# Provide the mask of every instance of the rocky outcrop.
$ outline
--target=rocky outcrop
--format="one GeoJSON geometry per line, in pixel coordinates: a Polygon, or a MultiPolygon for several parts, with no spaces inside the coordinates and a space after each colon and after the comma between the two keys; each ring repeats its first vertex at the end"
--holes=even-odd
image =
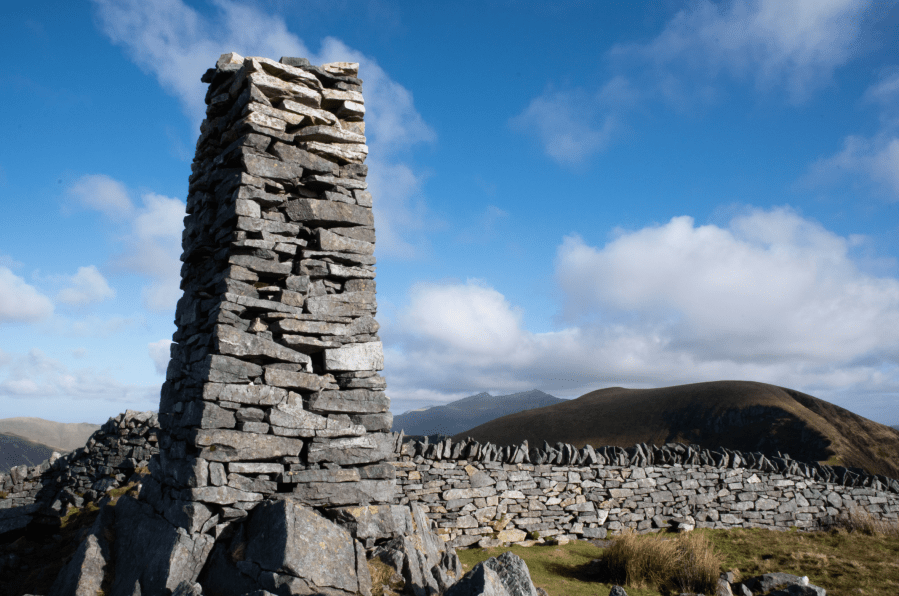
{"type": "Polygon", "coordinates": [[[457,583],[446,592],[446,596],[538,596],[538,592],[532,581],[526,564],[520,557],[509,551],[497,557],[491,558],[478,564],[457,583]]]}
{"type": "Polygon", "coordinates": [[[153,412],[137,412],[129,410],[109,420],[91,436],[83,447],[64,455],[56,453],[48,460],[35,467],[16,466],[9,475],[0,474],[0,534],[24,528],[35,519],[52,523],[65,514],[70,506],[80,507],[86,503],[99,501],[109,491],[119,488],[132,479],[136,472],[147,471],[150,459],[158,453],[157,438],[159,428],[158,417],[153,412]]]}

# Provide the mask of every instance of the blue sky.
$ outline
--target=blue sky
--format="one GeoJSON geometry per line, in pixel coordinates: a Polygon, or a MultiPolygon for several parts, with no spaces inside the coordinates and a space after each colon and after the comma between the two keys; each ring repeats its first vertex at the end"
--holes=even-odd
{"type": "Polygon", "coordinates": [[[368,159],[378,235],[378,297],[388,388],[394,414],[483,392],[508,393],[538,388],[563,398],[608,386],[653,387],[722,379],[754,380],[801,390],[888,425],[899,418],[899,7],[867,0],[664,2],[233,2],[96,0],[23,4],[4,10],[0,87],[3,97],[0,185],[4,230],[0,243],[0,418],[30,415],[63,422],[100,422],[126,409],[156,409],[180,284],[180,240],[190,164],[204,111],[202,74],[223,53],[360,62],[367,107],[368,159]]]}

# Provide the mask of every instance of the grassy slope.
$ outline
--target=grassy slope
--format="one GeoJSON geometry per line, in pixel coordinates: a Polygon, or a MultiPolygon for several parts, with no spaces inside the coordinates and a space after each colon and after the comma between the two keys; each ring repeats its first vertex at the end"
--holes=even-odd
{"type": "Polygon", "coordinates": [[[69,451],[82,447],[93,433],[100,428],[100,425],[84,423],[61,423],[32,417],[0,418],[0,433],[14,434],[21,437],[53,447],[57,451],[69,451]]]}
{"type": "Polygon", "coordinates": [[[729,448],[774,454],[778,451],[788,453],[795,459],[858,467],[893,477],[899,477],[899,431],[866,419],[809,395],[768,384],[744,381],[719,381],[653,389],[606,388],[589,393],[577,399],[551,406],[518,413],[492,421],[456,436],[458,440],[470,436],[481,442],[488,441],[502,445],[515,444],[526,438],[531,445],[541,445],[543,441],[571,443],[579,447],[587,444],[629,446],[642,442],[660,445],[669,442],[684,442],[710,447],[721,445],[729,448]]]}
{"type": "Polygon", "coordinates": [[[8,474],[11,468],[23,464],[34,466],[49,458],[53,451],[63,451],[51,446],[42,444],[10,433],[0,433],[0,473],[8,474]]]}
{"type": "MultiPolygon", "coordinates": [[[[809,577],[811,583],[826,589],[828,596],[877,596],[899,593],[899,537],[840,531],[807,533],[803,532],[782,532],[758,529],[696,530],[707,535],[716,551],[723,555],[722,571],[736,571],[742,579],[776,571],[809,577]]],[[[577,541],[564,546],[541,546],[458,550],[466,572],[479,562],[511,550],[526,561],[535,585],[544,588],[550,596],[591,596],[608,594],[613,583],[601,573],[597,574],[591,560],[602,558],[604,550],[588,542],[577,541]]],[[[657,596],[664,593],[653,587],[625,586],[628,596],[657,596]]]]}

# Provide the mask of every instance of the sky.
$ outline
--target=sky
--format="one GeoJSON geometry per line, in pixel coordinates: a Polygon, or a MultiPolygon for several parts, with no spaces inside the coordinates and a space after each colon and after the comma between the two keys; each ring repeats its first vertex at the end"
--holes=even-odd
{"type": "Polygon", "coordinates": [[[20,416],[99,424],[124,410],[156,410],[167,363],[180,282],[180,245],[190,166],[205,108],[201,75],[223,54],[359,62],[367,109],[369,185],[374,198],[379,318],[392,413],[442,404],[486,390],[495,395],[538,389],[565,399],[610,386],[645,388],[715,380],[756,380],[809,393],[884,424],[899,422],[899,4],[863,0],[806,0],[477,2],[320,1],[51,0],[6,7],[0,31],[3,142],[0,148],[0,418],[20,416]]]}

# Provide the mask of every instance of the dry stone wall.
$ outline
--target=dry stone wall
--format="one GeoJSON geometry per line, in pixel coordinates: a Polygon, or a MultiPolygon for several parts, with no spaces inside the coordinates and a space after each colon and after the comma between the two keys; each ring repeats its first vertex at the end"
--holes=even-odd
{"type": "Polygon", "coordinates": [[[87,440],[85,446],[65,454],[54,453],[51,458],[37,466],[22,465],[13,468],[10,474],[0,474],[0,534],[25,527],[36,517],[45,521],[51,521],[65,515],[69,506],[81,507],[85,502],[98,501],[109,491],[120,487],[142,471],[146,471],[152,457],[158,454],[157,435],[159,429],[157,415],[152,412],[135,412],[130,410],[109,420],[87,440]]]}
{"type": "Polygon", "coordinates": [[[307,506],[391,502],[395,487],[393,467],[380,462],[395,450],[385,381],[378,373],[384,366],[375,313],[375,235],[371,195],[366,189],[364,102],[357,63],[333,63],[317,67],[300,58],[265,59],[226,54],[202,79],[209,84],[207,118],[202,124],[190,180],[183,240],[182,299],[178,302],[170,363],[160,401],[160,457],[152,478],[161,478],[163,491],[182,501],[206,504],[220,522],[239,519],[267,497],[288,493],[307,506]]]}
{"type": "Polygon", "coordinates": [[[450,439],[432,444],[420,442],[404,443],[395,462],[401,504],[414,503],[424,506],[442,538],[457,547],[522,542],[534,537],[597,538],[629,528],[642,531],[671,526],[720,528],[743,527],[819,529],[833,519],[854,509],[865,511],[877,519],[899,520],[899,481],[843,468],[797,462],[786,456],[768,458],[760,453],[742,453],[721,448],[713,450],[679,444],[660,446],[641,444],[629,449],[564,445],[529,448],[526,442],[520,446],[502,447],[470,441],[453,443],[450,439]]]}

